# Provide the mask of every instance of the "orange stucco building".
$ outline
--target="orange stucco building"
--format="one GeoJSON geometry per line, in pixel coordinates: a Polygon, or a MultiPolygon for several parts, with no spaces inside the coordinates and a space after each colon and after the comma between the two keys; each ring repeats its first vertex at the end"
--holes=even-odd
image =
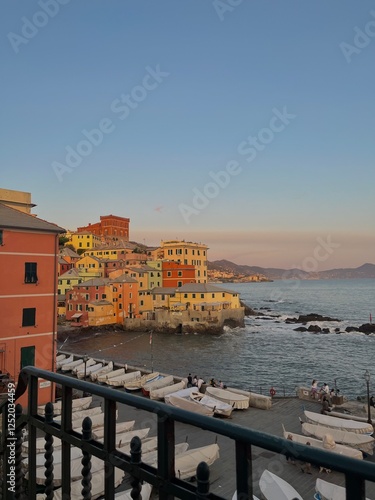
{"type": "Polygon", "coordinates": [[[129,231],[130,219],[117,216],[110,214],[112,215],[100,216],[100,222],[92,224],[90,223],[88,226],[76,228],[78,233],[87,232],[91,233],[97,236],[101,236],[104,241],[118,240],[129,241],[129,231]]]}
{"type": "MultiPolygon", "coordinates": [[[[17,383],[19,373],[24,366],[31,365],[51,371],[55,370],[57,319],[57,277],[59,234],[66,230],[56,225],[0,204],[0,319],[1,323],[0,338],[0,368],[3,373],[9,373],[10,377],[17,383]]],[[[48,382],[39,379],[38,392],[38,403],[43,404],[54,400],[54,387],[48,382]]],[[[27,400],[27,395],[23,395],[18,402],[24,405],[27,400]]]]}

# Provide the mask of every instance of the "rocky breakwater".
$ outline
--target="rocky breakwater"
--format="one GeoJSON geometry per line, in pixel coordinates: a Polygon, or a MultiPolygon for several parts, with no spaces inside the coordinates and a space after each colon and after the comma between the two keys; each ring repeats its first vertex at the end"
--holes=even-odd
{"type": "MultiPolygon", "coordinates": [[[[288,318],[284,321],[288,324],[300,323],[304,325],[307,325],[307,323],[316,322],[340,322],[341,320],[313,313],[311,314],[301,315],[297,318],[288,318]]],[[[367,335],[375,333],[375,324],[366,323],[358,327],[350,326],[345,328],[345,332],[359,332],[367,334],[367,335]]],[[[314,324],[310,324],[309,326],[302,326],[296,328],[293,330],[300,332],[323,333],[331,333],[331,329],[326,327],[323,328],[318,325],[314,324]]],[[[334,333],[341,333],[340,327],[334,328],[334,333]]]]}

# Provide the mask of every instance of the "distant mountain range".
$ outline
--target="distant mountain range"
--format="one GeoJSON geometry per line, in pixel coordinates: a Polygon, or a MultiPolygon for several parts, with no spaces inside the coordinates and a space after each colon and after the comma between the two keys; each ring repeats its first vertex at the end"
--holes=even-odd
{"type": "Polygon", "coordinates": [[[234,263],[227,260],[218,260],[208,263],[209,275],[215,276],[215,279],[229,281],[231,276],[235,279],[244,279],[244,277],[255,276],[259,276],[259,281],[266,280],[295,279],[307,279],[311,280],[324,279],[375,279],[375,264],[367,263],[357,268],[340,268],[317,272],[308,272],[298,269],[294,269],[264,268],[256,266],[240,265],[234,263]]]}

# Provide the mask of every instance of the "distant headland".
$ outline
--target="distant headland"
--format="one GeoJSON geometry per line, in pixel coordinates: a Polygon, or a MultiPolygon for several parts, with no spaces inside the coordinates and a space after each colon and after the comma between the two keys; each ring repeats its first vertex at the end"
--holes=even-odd
{"type": "Polygon", "coordinates": [[[313,280],[334,279],[375,279],[375,264],[368,263],[356,268],[340,268],[317,272],[307,272],[300,269],[291,269],[265,268],[254,266],[236,264],[227,260],[217,260],[208,263],[208,277],[211,282],[219,281],[222,282],[258,282],[271,281],[285,279],[313,280]]]}

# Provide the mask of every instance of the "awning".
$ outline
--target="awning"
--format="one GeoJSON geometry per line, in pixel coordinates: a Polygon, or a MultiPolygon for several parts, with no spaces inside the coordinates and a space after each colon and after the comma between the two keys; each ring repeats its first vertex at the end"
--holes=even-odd
{"type": "Polygon", "coordinates": [[[74,318],[80,318],[82,315],[82,313],[76,313],[72,316],[72,320],[74,318]]]}

